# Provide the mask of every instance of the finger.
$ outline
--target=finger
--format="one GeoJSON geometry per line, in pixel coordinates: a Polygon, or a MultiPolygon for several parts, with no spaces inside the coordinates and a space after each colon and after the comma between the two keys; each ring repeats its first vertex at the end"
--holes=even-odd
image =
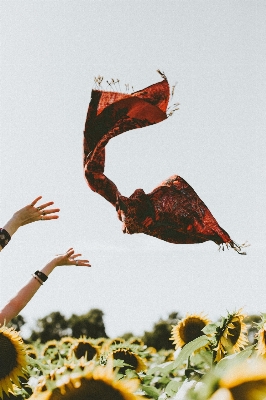
{"type": "Polygon", "coordinates": [[[83,263],[79,266],[81,266],[84,267],[82,266],[87,267],[91,267],[91,264],[88,262],[84,263],[86,262],[83,263]]]}
{"type": "Polygon", "coordinates": [[[65,252],[67,253],[72,250],[74,250],[72,247],[70,248],[65,252]]]}
{"type": "Polygon", "coordinates": [[[79,266],[86,266],[90,267],[91,265],[89,261],[90,260],[76,260],[74,264],[74,265],[79,266]]]}
{"type": "Polygon", "coordinates": [[[45,203],[41,205],[37,208],[42,209],[43,209],[49,206],[54,204],[54,202],[48,202],[46,203],[45,203]]]}
{"type": "Polygon", "coordinates": [[[82,256],[82,254],[73,254],[72,257],[74,259],[78,257],[82,256]]]}
{"type": "Polygon", "coordinates": [[[66,253],[67,257],[70,258],[68,257],[73,257],[74,251],[73,247],[72,249],[71,247],[66,253]]]}
{"type": "Polygon", "coordinates": [[[76,259],[78,260],[74,260],[72,261],[79,264],[80,263],[90,263],[89,260],[85,259],[76,259]]]}
{"type": "Polygon", "coordinates": [[[89,260],[87,259],[72,259],[74,260],[70,259],[75,263],[80,263],[85,262],[89,263],[89,260]]]}
{"type": "Polygon", "coordinates": [[[60,217],[57,215],[40,215],[39,220],[48,220],[57,219],[60,217]]]}
{"type": "MultiPolygon", "coordinates": [[[[54,209],[48,209],[43,211],[42,214],[44,215],[53,213],[58,212],[61,210],[58,208],[54,209]]],[[[38,207],[38,210],[40,211],[44,210],[40,207],[38,207]]]]}
{"type": "Polygon", "coordinates": [[[43,197],[41,196],[39,196],[31,202],[30,205],[33,206],[43,197]]]}

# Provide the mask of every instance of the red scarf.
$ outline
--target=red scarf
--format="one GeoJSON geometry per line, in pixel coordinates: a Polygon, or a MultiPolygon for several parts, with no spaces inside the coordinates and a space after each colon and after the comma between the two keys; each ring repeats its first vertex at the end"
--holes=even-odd
{"type": "Polygon", "coordinates": [[[119,217],[123,222],[123,233],[144,233],[172,243],[200,243],[211,240],[223,248],[223,244],[230,246],[242,255],[241,247],[235,243],[224,229],[220,227],[208,208],[189,184],[182,178],[176,175],[172,176],[163,182],[150,193],[146,194],[142,189],[138,189],[129,197],[122,196],[113,182],[104,175],[105,159],[105,147],[110,139],[126,131],[151,125],[162,121],[167,118],[166,112],[169,99],[169,86],[166,79],[139,91],[129,94],[96,90],[92,90],[91,99],[88,110],[84,133],[84,167],[85,177],[90,188],[102,196],[116,207],[119,217]]]}

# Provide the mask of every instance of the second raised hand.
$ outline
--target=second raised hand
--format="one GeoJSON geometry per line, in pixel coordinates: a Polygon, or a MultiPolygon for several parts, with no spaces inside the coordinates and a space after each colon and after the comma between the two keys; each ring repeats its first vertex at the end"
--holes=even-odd
{"type": "Polygon", "coordinates": [[[83,255],[79,253],[75,253],[75,252],[73,248],[69,248],[65,254],[60,254],[56,256],[56,266],[71,265],[91,267],[89,260],[85,259],[78,259],[76,258],[81,256],[83,255]]]}

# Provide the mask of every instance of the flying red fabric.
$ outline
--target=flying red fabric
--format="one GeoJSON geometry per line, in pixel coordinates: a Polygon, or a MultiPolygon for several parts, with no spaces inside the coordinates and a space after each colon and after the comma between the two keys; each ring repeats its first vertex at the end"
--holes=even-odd
{"type": "Polygon", "coordinates": [[[224,244],[231,247],[239,253],[243,254],[241,246],[236,244],[225,230],[221,228],[207,207],[190,185],[178,175],[173,175],[158,186],[150,193],[146,194],[142,189],[138,189],[129,197],[122,196],[114,183],[104,175],[105,159],[105,147],[111,138],[130,130],[147,126],[163,121],[167,118],[166,112],[169,99],[169,85],[164,75],[163,80],[144,89],[130,94],[109,91],[92,90],[91,99],[88,110],[84,133],[84,169],[85,177],[90,188],[102,196],[116,208],[119,218],[123,223],[123,232],[128,234],[139,233],[144,233],[172,243],[183,244],[201,243],[209,240],[213,241],[222,248],[224,244]]]}

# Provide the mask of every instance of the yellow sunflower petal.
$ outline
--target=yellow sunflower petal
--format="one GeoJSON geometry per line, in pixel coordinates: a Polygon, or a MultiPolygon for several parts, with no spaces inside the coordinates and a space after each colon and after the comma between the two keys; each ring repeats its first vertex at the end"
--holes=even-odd
{"type": "Polygon", "coordinates": [[[93,394],[93,399],[101,400],[104,398],[115,400],[141,400],[144,398],[134,394],[139,385],[139,381],[134,379],[130,380],[121,379],[117,380],[116,376],[112,369],[112,365],[109,363],[106,367],[100,366],[88,368],[83,374],[66,377],[64,384],[63,384],[52,390],[41,393],[35,392],[30,398],[30,400],[38,399],[39,400],[57,400],[64,399],[64,395],[69,400],[81,400],[85,398],[90,398],[93,394]]]}
{"type": "Polygon", "coordinates": [[[228,316],[225,320],[225,324],[222,328],[222,334],[219,333],[219,339],[218,337],[217,347],[220,351],[216,355],[215,361],[219,361],[227,354],[232,354],[238,352],[242,349],[248,344],[248,340],[246,335],[247,333],[247,329],[246,325],[243,321],[246,315],[241,314],[242,309],[232,314],[228,314],[228,316]]]}
{"type": "Polygon", "coordinates": [[[220,388],[208,399],[211,400],[234,400],[234,399],[231,394],[229,390],[228,389],[220,388]]]}
{"type": "Polygon", "coordinates": [[[184,318],[176,325],[172,327],[172,334],[170,340],[173,340],[173,342],[176,346],[176,349],[182,347],[203,334],[202,330],[206,325],[210,323],[210,320],[205,316],[201,314],[187,314],[185,318],[184,318]]]}
{"type": "Polygon", "coordinates": [[[92,340],[84,338],[79,338],[81,339],[76,340],[72,346],[71,347],[69,353],[69,357],[74,356],[79,359],[83,357],[87,359],[88,361],[98,357],[100,352],[100,347],[94,344],[92,340]]]}
{"type": "Polygon", "coordinates": [[[260,330],[259,330],[257,335],[258,341],[256,349],[257,349],[258,354],[264,357],[266,357],[266,323],[264,323],[260,330]]]}
{"type": "Polygon", "coordinates": [[[22,339],[16,331],[12,328],[8,328],[4,325],[0,327],[0,383],[1,397],[4,391],[7,394],[9,389],[12,390],[14,382],[18,386],[20,386],[20,383],[18,379],[19,376],[24,377],[25,375],[25,369],[27,365],[27,360],[26,347],[24,344],[22,339]]]}
{"type": "Polygon", "coordinates": [[[124,367],[119,368],[119,372],[124,374],[127,369],[134,369],[136,372],[145,371],[147,368],[144,362],[138,354],[134,352],[127,348],[118,348],[109,353],[108,359],[110,359],[114,361],[119,359],[123,361],[128,365],[122,366],[124,367]]]}

